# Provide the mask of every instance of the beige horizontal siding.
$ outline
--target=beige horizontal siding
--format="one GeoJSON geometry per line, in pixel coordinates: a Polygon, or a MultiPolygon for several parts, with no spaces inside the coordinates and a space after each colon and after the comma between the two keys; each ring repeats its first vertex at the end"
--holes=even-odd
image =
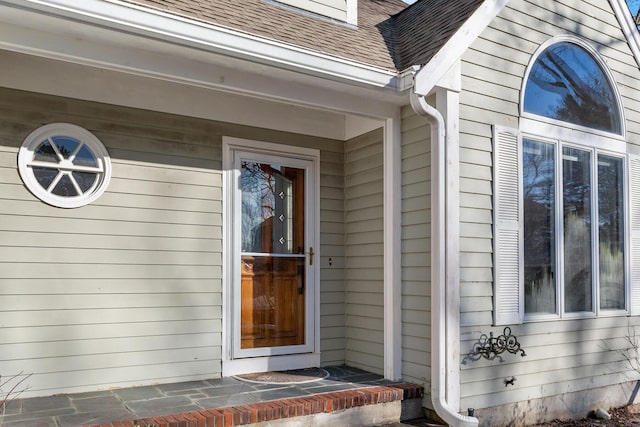
{"type": "Polygon", "coordinates": [[[321,149],[321,298],[321,347],[323,364],[344,363],[344,190],[344,146],[342,142],[240,126],[5,89],[0,89],[0,298],[0,362],[3,377],[20,372],[30,374],[28,395],[34,395],[215,377],[221,374],[222,310],[222,196],[221,137],[225,135],[321,149]],[[24,188],[16,169],[17,149],[31,130],[51,122],[68,122],[87,128],[101,139],[112,157],[113,177],[105,193],[90,205],[76,209],[59,209],[40,202],[24,188]],[[331,257],[335,267],[327,267],[331,257]]]}
{"type": "Polygon", "coordinates": [[[320,193],[320,267],[321,271],[320,298],[320,329],[321,362],[324,366],[345,364],[345,286],[344,282],[345,266],[345,238],[344,205],[345,190],[344,185],[344,144],[332,143],[321,146],[320,177],[321,188],[320,193]]]}
{"type": "MultiPolygon", "coordinates": [[[[629,366],[627,357],[633,357],[634,351],[629,342],[630,334],[640,333],[640,323],[636,318],[616,317],[614,318],[590,319],[511,326],[512,333],[518,337],[527,356],[503,354],[504,363],[483,360],[469,363],[464,367],[465,386],[463,390],[463,404],[504,404],[533,397],[550,396],[570,391],[577,391],[609,385],[638,378],[639,374],[629,366]],[[516,385],[506,390],[502,379],[513,376],[517,378],[516,385]]],[[[468,339],[474,335],[469,332],[463,340],[463,351],[472,347],[474,340],[468,339]]],[[[495,335],[503,333],[494,327],[495,335]]]]}
{"type": "MultiPolygon", "coordinates": [[[[430,216],[430,128],[424,118],[418,116],[408,105],[402,111],[401,183],[402,187],[401,206],[402,215],[401,224],[401,244],[402,310],[401,314],[402,324],[402,372],[405,379],[422,385],[429,390],[431,358],[430,349],[430,315],[431,311],[430,290],[431,241],[430,216]]],[[[424,404],[431,405],[427,397],[424,404]]]]}
{"type": "Polygon", "coordinates": [[[314,13],[343,21],[346,21],[347,17],[347,0],[281,0],[282,3],[314,13]]]}
{"type": "Polygon", "coordinates": [[[383,269],[383,134],[381,128],[346,142],[345,155],[345,268],[345,319],[346,341],[345,360],[347,364],[373,372],[382,374],[384,370],[383,356],[384,352],[383,319],[384,310],[383,269]]]}
{"type": "MultiPolygon", "coordinates": [[[[567,0],[552,0],[532,1],[519,0],[510,2],[463,56],[460,125],[461,252],[460,256],[462,341],[461,357],[470,352],[482,333],[500,335],[503,328],[492,327],[493,312],[492,217],[492,124],[518,128],[520,94],[526,69],[533,55],[542,43],[554,36],[568,34],[580,36],[596,49],[610,68],[619,87],[625,111],[628,138],[633,144],[640,132],[640,88],[637,84],[638,66],[632,56],[609,2],[593,0],[578,2],[567,0]]],[[[624,347],[628,321],[637,326],[636,318],[616,317],[608,318],[531,323],[510,326],[527,354],[526,358],[504,353],[505,362],[482,360],[461,365],[461,408],[481,408],[558,395],[568,392],[586,390],[635,379],[638,373],[630,370],[619,350],[624,347]],[[513,386],[505,387],[504,379],[513,376],[517,379],[513,386]]]]}

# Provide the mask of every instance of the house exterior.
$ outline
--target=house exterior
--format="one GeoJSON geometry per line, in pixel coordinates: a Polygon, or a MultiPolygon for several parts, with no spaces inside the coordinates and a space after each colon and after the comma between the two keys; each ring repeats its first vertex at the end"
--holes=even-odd
{"type": "Polygon", "coordinates": [[[520,425],[561,417],[584,416],[589,410],[623,405],[635,400],[640,299],[639,191],[640,185],[640,38],[624,1],[422,0],[408,7],[399,0],[284,1],[106,0],[0,0],[0,264],[0,376],[29,375],[26,397],[200,379],[262,371],[345,364],[426,386],[425,408],[451,425],[520,425]]]}

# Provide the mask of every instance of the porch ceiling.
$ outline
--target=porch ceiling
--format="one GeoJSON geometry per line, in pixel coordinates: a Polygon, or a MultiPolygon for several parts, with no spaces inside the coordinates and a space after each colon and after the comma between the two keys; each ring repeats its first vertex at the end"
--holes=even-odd
{"type": "MultiPolygon", "coordinates": [[[[377,105],[406,105],[406,96],[396,90],[399,77],[397,73],[362,64],[355,63],[313,52],[194,22],[128,9],[100,11],[105,16],[95,16],[85,9],[79,12],[62,7],[41,9],[16,7],[13,0],[0,0],[0,48],[33,55],[188,84],[309,106],[328,108],[344,112],[354,112],[354,106],[370,104],[373,99],[377,105]],[[355,99],[345,106],[336,101],[348,97],[355,99]]],[[[389,117],[382,107],[373,112],[373,116],[389,117]]]]}

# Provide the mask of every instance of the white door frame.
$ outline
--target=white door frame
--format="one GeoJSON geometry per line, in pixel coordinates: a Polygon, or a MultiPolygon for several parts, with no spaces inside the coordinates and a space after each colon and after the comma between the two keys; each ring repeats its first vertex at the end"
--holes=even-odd
{"type": "Polygon", "coordinates": [[[308,163],[310,172],[306,178],[306,197],[305,215],[308,220],[305,229],[305,238],[309,244],[314,246],[315,260],[319,260],[319,166],[320,154],[318,150],[230,137],[223,137],[223,169],[224,173],[223,186],[223,308],[222,373],[224,377],[244,373],[291,369],[319,366],[320,362],[319,329],[319,262],[307,263],[307,270],[305,341],[305,345],[241,350],[239,342],[240,300],[237,296],[236,283],[239,283],[239,245],[236,238],[239,229],[236,212],[238,208],[237,201],[232,186],[239,171],[236,164],[236,154],[245,153],[253,153],[275,159],[279,157],[296,160],[301,164],[308,163]]]}

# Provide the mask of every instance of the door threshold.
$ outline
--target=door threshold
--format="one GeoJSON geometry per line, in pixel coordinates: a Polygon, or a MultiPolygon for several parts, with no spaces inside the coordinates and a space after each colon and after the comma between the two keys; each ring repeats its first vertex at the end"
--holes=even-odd
{"type": "Polygon", "coordinates": [[[320,366],[320,353],[307,353],[305,354],[258,357],[228,360],[223,360],[222,365],[222,376],[227,377],[244,374],[256,373],[270,371],[280,371],[318,367],[320,366]]]}

